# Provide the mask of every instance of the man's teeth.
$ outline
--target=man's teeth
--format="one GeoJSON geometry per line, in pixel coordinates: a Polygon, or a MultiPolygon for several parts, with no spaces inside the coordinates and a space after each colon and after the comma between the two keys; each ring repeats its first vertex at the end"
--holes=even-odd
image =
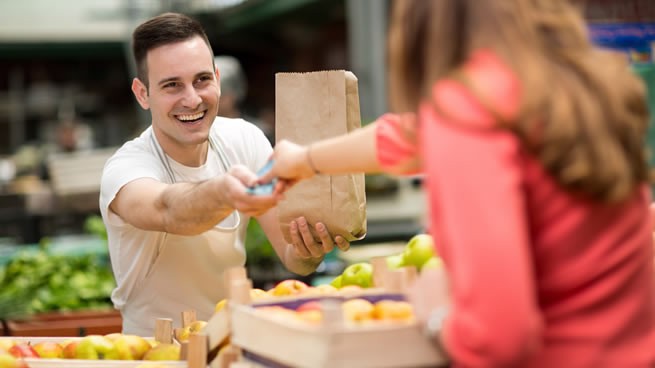
{"type": "Polygon", "coordinates": [[[200,112],[195,114],[189,115],[178,115],[178,119],[180,120],[187,121],[193,121],[201,118],[204,116],[204,112],[200,112]]]}

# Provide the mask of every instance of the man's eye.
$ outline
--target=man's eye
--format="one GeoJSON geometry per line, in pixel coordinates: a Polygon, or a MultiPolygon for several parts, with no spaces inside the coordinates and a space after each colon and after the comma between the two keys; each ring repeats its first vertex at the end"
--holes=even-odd
{"type": "Polygon", "coordinates": [[[176,82],[169,82],[171,83],[167,83],[162,87],[167,88],[173,88],[178,86],[178,83],[176,82]]]}

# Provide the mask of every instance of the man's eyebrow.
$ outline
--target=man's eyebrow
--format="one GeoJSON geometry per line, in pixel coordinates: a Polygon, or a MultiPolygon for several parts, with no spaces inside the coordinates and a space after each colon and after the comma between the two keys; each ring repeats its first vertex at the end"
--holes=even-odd
{"type": "Polygon", "coordinates": [[[158,82],[157,84],[160,86],[167,83],[172,81],[176,81],[180,79],[179,77],[170,77],[163,79],[158,82]]]}
{"type": "MultiPolygon", "coordinates": [[[[160,85],[160,86],[169,82],[176,81],[180,80],[182,78],[176,77],[169,77],[161,80],[156,84],[160,85]]],[[[197,73],[194,77],[194,79],[202,76],[213,75],[213,72],[211,71],[204,71],[197,73]]]]}

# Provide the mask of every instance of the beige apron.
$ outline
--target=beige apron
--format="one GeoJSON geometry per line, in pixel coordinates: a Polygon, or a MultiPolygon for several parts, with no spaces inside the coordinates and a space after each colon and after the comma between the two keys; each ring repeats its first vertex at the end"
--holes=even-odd
{"type": "MultiPolygon", "coordinates": [[[[122,309],[123,323],[123,333],[136,334],[142,336],[154,336],[155,318],[173,318],[174,327],[181,327],[181,311],[195,308],[198,319],[207,321],[213,313],[215,304],[226,296],[222,282],[224,269],[245,264],[246,257],[244,249],[237,240],[237,231],[241,220],[238,212],[234,211],[223,221],[211,230],[197,236],[185,236],[163,233],[159,246],[159,252],[144,281],[136,286],[122,309]]],[[[210,137],[210,146],[217,154],[226,172],[230,165],[223,151],[210,137]]],[[[169,163],[157,143],[153,142],[172,183],[176,181],[169,163]]]]}

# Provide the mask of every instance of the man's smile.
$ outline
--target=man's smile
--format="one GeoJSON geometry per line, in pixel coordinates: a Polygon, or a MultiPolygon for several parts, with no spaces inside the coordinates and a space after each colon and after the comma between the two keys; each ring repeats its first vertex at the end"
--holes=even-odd
{"type": "Polygon", "coordinates": [[[206,112],[206,111],[207,110],[192,114],[184,114],[174,115],[177,119],[184,123],[194,123],[200,121],[205,116],[206,112]]]}

